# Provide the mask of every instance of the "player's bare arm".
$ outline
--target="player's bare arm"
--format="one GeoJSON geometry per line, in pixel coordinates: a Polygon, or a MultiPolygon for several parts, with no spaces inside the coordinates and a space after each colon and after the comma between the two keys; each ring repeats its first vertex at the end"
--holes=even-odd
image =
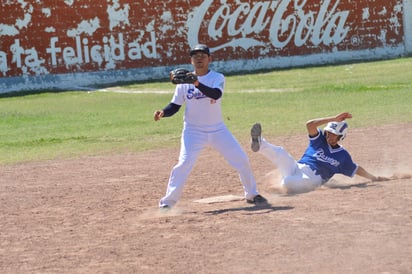
{"type": "Polygon", "coordinates": [[[376,176],[370,173],[363,168],[364,167],[359,166],[357,170],[356,174],[360,176],[368,179],[372,181],[387,181],[391,179],[389,178],[380,176],[376,176]]]}
{"type": "Polygon", "coordinates": [[[306,125],[309,136],[313,137],[317,135],[318,133],[318,127],[324,124],[331,122],[340,122],[345,120],[346,119],[352,118],[352,115],[348,112],[345,112],[338,114],[335,116],[326,117],[313,119],[306,122],[306,125]]]}

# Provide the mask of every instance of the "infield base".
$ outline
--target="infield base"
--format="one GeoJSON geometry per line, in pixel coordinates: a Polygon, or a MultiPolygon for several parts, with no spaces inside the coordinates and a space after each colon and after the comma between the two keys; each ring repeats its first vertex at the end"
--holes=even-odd
{"type": "Polygon", "coordinates": [[[225,195],[221,196],[215,196],[196,200],[193,202],[209,204],[216,203],[226,202],[233,201],[239,201],[244,199],[244,197],[243,196],[229,195],[225,195]]]}

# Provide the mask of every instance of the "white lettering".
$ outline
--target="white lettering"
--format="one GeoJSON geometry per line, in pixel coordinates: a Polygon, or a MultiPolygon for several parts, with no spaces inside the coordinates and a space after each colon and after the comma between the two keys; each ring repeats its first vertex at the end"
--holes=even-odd
{"type": "Polygon", "coordinates": [[[142,54],[141,53],[142,51],[139,43],[135,42],[130,42],[128,46],[129,46],[128,57],[132,60],[137,60],[142,58],[142,54]]]}
{"type": "MultiPolygon", "coordinates": [[[[79,36],[76,36],[76,44],[77,59],[77,63],[83,63],[82,47],[81,43],[80,38],[79,36]]],[[[75,60],[76,58],[72,59],[75,60]]]]}
{"type": "Polygon", "coordinates": [[[42,61],[40,60],[36,49],[32,48],[30,49],[25,50],[26,58],[25,56],[24,63],[25,65],[30,68],[35,68],[40,66],[44,61],[42,61]]]}
{"type": "Polygon", "coordinates": [[[111,57],[114,59],[112,60],[120,61],[125,60],[124,45],[123,39],[123,35],[124,34],[120,33],[118,38],[119,42],[117,44],[113,35],[110,39],[111,53],[111,57]]]}
{"type": "MultiPolygon", "coordinates": [[[[62,59],[65,65],[86,64],[94,62],[98,63],[100,65],[105,62],[113,64],[114,61],[125,61],[127,57],[131,60],[138,60],[144,58],[157,58],[156,41],[155,32],[150,32],[150,37],[145,41],[141,41],[145,35],[142,35],[136,40],[125,45],[124,37],[122,33],[118,33],[117,37],[113,36],[102,38],[102,44],[91,44],[88,38],[75,37],[75,47],[67,46],[63,48],[58,46],[59,38],[57,37],[51,37],[50,42],[50,46],[45,50],[50,55],[52,67],[58,65],[58,61],[62,59]]],[[[20,46],[17,39],[14,48],[14,59],[17,64],[21,66],[21,55],[25,52],[20,46]]]]}
{"type": "Polygon", "coordinates": [[[58,38],[56,37],[52,37],[50,40],[50,48],[47,48],[46,51],[47,53],[51,54],[51,64],[52,66],[56,66],[57,64],[57,58],[56,54],[61,52],[61,48],[56,48],[56,42],[58,42],[58,38]]]}
{"type": "Polygon", "coordinates": [[[9,47],[12,53],[12,63],[15,63],[17,68],[21,68],[26,72],[27,68],[34,72],[38,74],[46,72],[41,66],[44,61],[39,58],[37,50],[35,48],[25,49],[21,46],[20,45],[20,41],[19,39],[15,39],[15,43],[9,47]]]}
{"type": "Polygon", "coordinates": [[[19,39],[15,39],[15,43],[10,47],[12,54],[12,63],[15,63],[18,69],[22,67],[22,54],[24,54],[24,50],[20,45],[20,41],[19,39]]]}
{"type": "Polygon", "coordinates": [[[101,53],[102,51],[102,47],[99,45],[93,45],[90,51],[91,60],[94,62],[98,63],[100,66],[103,61],[103,58],[101,53]]]}
{"type": "Polygon", "coordinates": [[[323,162],[328,163],[333,166],[338,167],[340,164],[340,162],[333,158],[326,156],[323,150],[321,149],[317,150],[313,156],[317,158],[316,159],[323,162]]]}
{"type": "Polygon", "coordinates": [[[0,72],[4,73],[3,74],[7,72],[8,71],[8,67],[7,56],[6,52],[0,51],[0,72]]]}
{"type": "Polygon", "coordinates": [[[214,13],[210,12],[213,0],[205,0],[193,13],[189,14],[188,23],[188,38],[190,46],[200,43],[198,37],[202,25],[206,20],[206,15],[212,14],[211,18],[208,23],[207,33],[213,40],[217,40],[223,36],[227,36],[229,40],[211,49],[216,50],[227,47],[235,47],[239,46],[246,49],[257,46],[264,46],[267,44],[259,38],[261,33],[269,27],[269,41],[274,47],[282,49],[293,43],[295,46],[300,47],[310,42],[312,46],[326,45],[324,46],[336,45],[342,42],[346,37],[349,31],[349,27],[345,25],[349,15],[349,11],[339,10],[340,0],[329,0],[321,1],[318,10],[308,10],[307,5],[307,0],[284,0],[262,1],[254,3],[247,3],[237,2],[236,10],[232,11],[230,7],[225,1],[221,1],[221,5],[214,13]],[[289,11],[293,8],[293,12],[289,11]]]}
{"type": "Polygon", "coordinates": [[[75,52],[74,48],[70,47],[65,47],[63,50],[63,59],[65,63],[65,64],[69,65],[73,65],[77,63],[78,63],[78,59],[75,52]]]}
{"type": "Polygon", "coordinates": [[[142,45],[142,52],[145,57],[154,59],[157,57],[156,44],[156,39],[155,34],[153,31],[150,33],[151,39],[142,45]]]}
{"type": "Polygon", "coordinates": [[[83,47],[84,57],[85,63],[90,63],[90,54],[88,44],[88,40],[89,39],[85,38],[83,40],[83,47]]]}

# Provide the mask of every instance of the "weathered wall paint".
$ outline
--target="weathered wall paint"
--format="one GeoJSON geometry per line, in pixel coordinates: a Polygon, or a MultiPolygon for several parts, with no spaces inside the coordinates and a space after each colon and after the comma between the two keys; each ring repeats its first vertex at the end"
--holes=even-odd
{"type": "Polygon", "coordinates": [[[223,72],[299,66],[313,64],[335,63],[341,61],[386,58],[403,55],[411,50],[411,0],[371,0],[361,1],[339,0],[310,1],[306,0],[240,1],[205,0],[201,1],[178,0],[148,1],[112,0],[108,1],[76,0],[55,1],[49,0],[27,1],[23,0],[11,1],[2,0],[0,7],[0,92],[59,88],[68,89],[78,86],[165,78],[171,68],[189,64],[188,51],[191,46],[198,43],[208,43],[213,53],[215,68],[223,72]]]}
{"type": "Polygon", "coordinates": [[[404,0],[403,3],[404,24],[404,28],[405,46],[407,54],[412,54],[412,0],[404,0]]]}

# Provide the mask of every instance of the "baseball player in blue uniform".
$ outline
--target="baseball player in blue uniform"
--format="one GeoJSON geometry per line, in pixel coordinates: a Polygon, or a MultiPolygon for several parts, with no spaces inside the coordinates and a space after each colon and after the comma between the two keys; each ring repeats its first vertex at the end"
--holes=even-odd
{"type": "Polygon", "coordinates": [[[307,121],[306,125],[309,137],[309,144],[301,159],[297,161],[282,147],[271,144],[264,139],[261,134],[262,130],[260,123],[254,124],[251,129],[251,149],[262,154],[276,165],[282,175],[281,186],[288,193],[301,193],[311,191],[325,183],[335,174],[342,174],[346,176],[352,177],[356,174],[373,181],[385,181],[390,179],[385,177],[374,176],[352,160],[351,155],[338,142],[344,139],[347,132],[348,126],[345,120],[353,117],[350,113],[344,112],[335,116],[315,119],[307,121]],[[322,131],[319,127],[324,124],[327,124],[322,131]]]}
{"type": "Polygon", "coordinates": [[[209,64],[212,60],[209,48],[205,45],[201,44],[194,47],[190,50],[190,58],[197,80],[191,84],[177,84],[175,90],[172,100],[164,109],[155,111],[153,120],[157,121],[164,117],[168,117],[173,115],[186,103],[182,133],[180,153],[178,162],[173,168],[170,175],[165,196],[159,201],[159,208],[168,208],[173,207],[181,196],[184,185],[200,153],[206,146],[210,146],[220,152],[225,159],[239,174],[240,180],[243,185],[244,194],[247,202],[252,203],[265,203],[267,200],[258,193],[255,179],[247,155],[223,122],[221,104],[222,97],[224,90],[225,79],[222,74],[209,69],[209,64]]]}

